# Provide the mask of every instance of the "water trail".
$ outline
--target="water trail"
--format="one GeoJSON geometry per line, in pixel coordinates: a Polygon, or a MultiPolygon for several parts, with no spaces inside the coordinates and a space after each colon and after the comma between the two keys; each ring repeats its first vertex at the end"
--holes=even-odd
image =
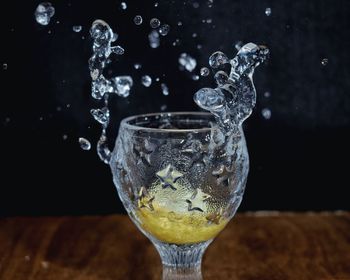
{"type": "Polygon", "coordinates": [[[106,131],[109,123],[110,117],[108,106],[109,94],[114,93],[122,97],[126,97],[129,95],[133,82],[132,78],[129,76],[118,76],[108,79],[103,76],[103,71],[110,61],[109,57],[113,53],[117,55],[121,55],[124,53],[124,49],[120,46],[112,46],[112,43],[116,41],[118,37],[113,31],[107,23],[101,20],[94,21],[90,30],[90,34],[93,40],[93,53],[89,61],[89,67],[92,80],[92,97],[98,100],[103,100],[104,104],[102,108],[92,109],[91,113],[95,120],[99,122],[102,126],[102,132],[99,140],[97,144],[97,152],[100,158],[104,163],[108,164],[111,157],[111,152],[108,146],[106,131]]]}

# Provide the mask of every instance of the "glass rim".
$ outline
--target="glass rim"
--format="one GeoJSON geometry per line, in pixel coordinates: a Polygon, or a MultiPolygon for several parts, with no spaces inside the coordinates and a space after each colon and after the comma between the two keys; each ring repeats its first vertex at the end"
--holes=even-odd
{"type": "MultiPolygon", "coordinates": [[[[177,129],[169,128],[155,128],[138,125],[134,124],[130,124],[129,122],[138,118],[158,116],[160,117],[165,116],[171,117],[172,116],[197,116],[212,117],[214,122],[214,117],[211,113],[207,112],[193,111],[180,111],[178,112],[159,112],[143,114],[136,115],[130,116],[125,118],[121,120],[120,126],[128,129],[147,132],[170,133],[186,133],[193,132],[191,133],[202,132],[211,132],[212,127],[192,128],[191,129],[185,128],[175,128],[177,129]]],[[[208,120],[208,124],[210,123],[208,120]]]]}

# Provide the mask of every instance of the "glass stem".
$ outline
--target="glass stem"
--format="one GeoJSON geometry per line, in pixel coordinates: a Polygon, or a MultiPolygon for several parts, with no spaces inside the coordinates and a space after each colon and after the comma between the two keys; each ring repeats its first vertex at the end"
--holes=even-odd
{"type": "Polygon", "coordinates": [[[163,280],[188,279],[199,280],[203,279],[201,272],[201,263],[203,255],[206,249],[212,240],[204,242],[195,244],[187,245],[181,245],[161,243],[155,243],[155,246],[159,253],[162,261],[163,267],[163,280]]]}

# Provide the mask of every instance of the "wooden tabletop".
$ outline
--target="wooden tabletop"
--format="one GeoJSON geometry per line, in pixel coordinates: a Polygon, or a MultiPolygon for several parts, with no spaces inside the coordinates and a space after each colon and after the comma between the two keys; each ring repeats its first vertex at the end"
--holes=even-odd
{"type": "MultiPolygon", "coordinates": [[[[30,217],[6,218],[0,219],[0,280],[7,280],[35,280],[50,279],[69,280],[161,279],[161,266],[160,259],[152,244],[136,229],[127,216],[116,215],[110,216],[60,217],[30,217]]],[[[288,213],[258,212],[237,215],[214,241],[205,254],[202,268],[204,279],[263,280],[307,280],[350,280],[350,212],[320,213],[288,213]]]]}

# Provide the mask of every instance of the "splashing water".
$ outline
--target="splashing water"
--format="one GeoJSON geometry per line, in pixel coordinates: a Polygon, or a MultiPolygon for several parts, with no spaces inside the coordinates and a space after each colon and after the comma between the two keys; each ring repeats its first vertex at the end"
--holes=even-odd
{"type": "Polygon", "coordinates": [[[150,26],[155,29],[156,27],[157,29],[160,25],[160,20],[157,18],[152,18],[150,21],[150,26]]]}
{"type": "Polygon", "coordinates": [[[81,149],[86,150],[90,150],[91,148],[91,144],[86,138],[82,138],[82,137],[78,139],[81,149]]]}
{"type": "Polygon", "coordinates": [[[99,122],[102,126],[102,133],[97,144],[97,151],[99,156],[102,161],[108,164],[110,160],[111,153],[108,147],[106,133],[106,129],[108,126],[110,117],[108,107],[109,94],[113,93],[124,98],[128,96],[133,85],[133,79],[129,76],[119,76],[108,79],[103,76],[103,71],[110,61],[109,56],[113,53],[117,55],[121,55],[124,53],[124,49],[119,46],[112,46],[111,44],[117,40],[118,35],[114,33],[108,24],[100,19],[93,22],[90,32],[93,42],[93,53],[89,61],[89,67],[92,80],[92,97],[98,100],[104,99],[104,107],[100,109],[92,109],[91,112],[95,120],[99,122]]]}
{"type": "Polygon", "coordinates": [[[49,24],[51,19],[54,15],[55,13],[55,9],[50,2],[43,2],[38,5],[35,11],[35,18],[37,22],[38,23],[42,25],[47,25],[49,24]]]}
{"type": "Polygon", "coordinates": [[[197,63],[195,59],[189,55],[185,53],[181,53],[179,58],[178,61],[181,66],[182,67],[188,71],[191,72],[196,68],[197,63]]]}
{"type": "Polygon", "coordinates": [[[137,25],[141,25],[143,21],[143,19],[141,15],[136,15],[134,18],[134,23],[137,25]]]}
{"type": "Polygon", "coordinates": [[[162,24],[164,25],[160,26],[159,30],[159,34],[163,36],[165,36],[169,33],[170,29],[170,26],[167,24],[162,24]]]}
{"type": "Polygon", "coordinates": [[[78,33],[82,30],[82,26],[78,25],[76,25],[72,27],[72,30],[77,33],[78,33]]]}
{"type": "Polygon", "coordinates": [[[203,88],[196,92],[194,96],[194,100],[198,106],[205,110],[209,111],[214,115],[220,130],[224,135],[229,136],[238,132],[244,120],[249,117],[256,103],[256,93],[253,81],[253,77],[254,69],[261,63],[267,59],[269,51],[265,46],[258,46],[252,43],[248,43],[242,47],[234,58],[230,60],[223,52],[216,52],[210,56],[209,61],[210,66],[214,69],[220,68],[226,64],[231,64],[231,69],[229,75],[223,71],[218,71],[215,75],[215,79],[218,85],[215,89],[209,88],[203,88]]]}
{"type": "Polygon", "coordinates": [[[168,94],[169,96],[169,91],[168,86],[164,83],[162,83],[161,86],[162,91],[163,95],[167,96],[168,94]]]}
{"type": "Polygon", "coordinates": [[[141,82],[145,87],[150,87],[152,83],[152,78],[148,75],[144,75],[143,77],[142,75],[141,82]]]}
{"type": "Polygon", "coordinates": [[[158,48],[160,44],[160,42],[159,33],[155,30],[154,30],[148,35],[149,43],[151,48],[158,48]]]}

